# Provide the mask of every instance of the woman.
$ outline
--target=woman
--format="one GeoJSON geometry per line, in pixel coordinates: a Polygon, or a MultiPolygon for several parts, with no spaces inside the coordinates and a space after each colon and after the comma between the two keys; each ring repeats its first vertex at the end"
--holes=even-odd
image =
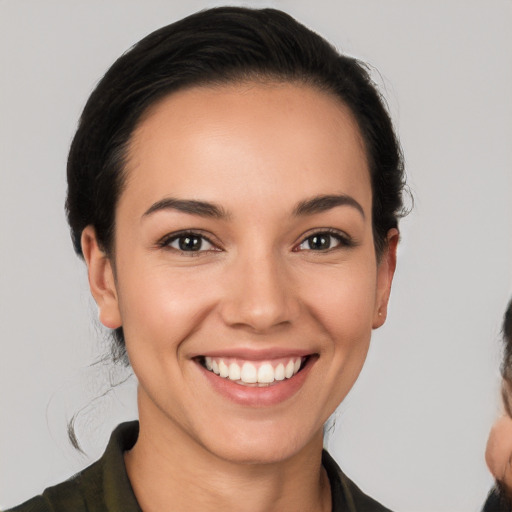
{"type": "Polygon", "coordinates": [[[502,366],[502,396],[505,413],[495,424],[491,431],[486,450],[486,461],[491,472],[496,479],[497,485],[490,493],[484,507],[484,512],[510,511],[512,507],[512,392],[512,300],[505,313],[503,322],[504,358],[502,366]]]}
{"type": "Polygon", "coordinates": [[[387,510],[356,487],[322,448],[324,423],[351,389],[364,363],[372,330],[384,324],[395,265],[404,178],[401,153],[388,115],[362,64],[339,54],[321,38],[280,11],[220,8],[200,12],[151,34],[118,59],[98,85],[86,105],[69,154],[67,212],[76,251],[87,263],[90,288],[97,303],[101,322],[113,331],[116,347],[124,352],[138,379],[139,422],[118,427],[102,459],[66,483],[51,488],[15,510],[206,510],[375,511],[387,510]]]}

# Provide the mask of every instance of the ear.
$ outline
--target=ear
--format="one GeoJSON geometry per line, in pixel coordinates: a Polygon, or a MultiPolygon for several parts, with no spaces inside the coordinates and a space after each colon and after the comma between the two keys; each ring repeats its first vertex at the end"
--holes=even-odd
{"type": "Polygon", "coordinates": [[[82,250],[88,269],[88,277],[90,289],[99,309],[99,318],[102,324],[111,329],[116,329],[122,325],[121,317],[119,309],[118,297],[112,264],[109,258],[99,246],[94,227],[90,225],[83,230],[81,237],[81,244],[82,250]]]}
{"type": "Polygon", "coordinates": [[[397,229],[393,228],[388,231],[386,248],[380,258],[377,270],[377,285],[373,325],[371,326],[375,329],[383,325],[387,316],[387,309],[391,288],[393,278],[396,266],[396,255],[399,238],[399,233],[397,229]]]}

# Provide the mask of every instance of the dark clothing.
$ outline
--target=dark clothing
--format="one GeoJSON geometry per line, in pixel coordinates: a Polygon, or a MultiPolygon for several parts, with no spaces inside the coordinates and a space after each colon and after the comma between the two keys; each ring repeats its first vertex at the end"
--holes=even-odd
{"type": "MultiPolygon", "coordinates": [[[[67,481],[47,489],[42,494],[6,512],[141,512],[126,472],[123,453],[132,448],[138,438],[138,422],[130,422],[119,425],[112,435],[104,455],[96,462],[67,481]]],[[[330,481],[333,512],[391,512],[366,495],[344,475],[336,463],[328,453],[324,450],[322,460],[330,481]]]]}
{"type": "Polygon", "coordinates": [[[506,497],[502,491],[497,487],[494,487],[489,494],[482,510],[482,512],[512,512],[512,507],[510,501],[506,497]]]}
{"type": "Polygon", "coordinates": [[[133,447],[138,436],[138,422],[120,424],[114,431],[104,454],[99,460],[70,479],[60,484],[46,489],[41,496],[36,497],[12,509],[7,512],[142,512],[136,500],[127,475],[124,460],[123,452],[133,447]]]}

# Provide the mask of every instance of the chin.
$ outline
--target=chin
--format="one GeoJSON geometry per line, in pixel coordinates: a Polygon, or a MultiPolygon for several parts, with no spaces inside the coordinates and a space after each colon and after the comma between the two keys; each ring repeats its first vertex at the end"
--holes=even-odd
{"type": "Polygon", "coordinates": [[[309,450],[320,452],[323,445],[323,426],[315,430],[308,427],[302,430],[284,425],[275,425],[271,427],[259,424],[244,428],[230,430],[230,434],[223,433],[218,436],[205,440],[204,445],[206,449],[218,457],[226,461],[239,464],[249,464],[256,465],[280,463],[309,450]]]}

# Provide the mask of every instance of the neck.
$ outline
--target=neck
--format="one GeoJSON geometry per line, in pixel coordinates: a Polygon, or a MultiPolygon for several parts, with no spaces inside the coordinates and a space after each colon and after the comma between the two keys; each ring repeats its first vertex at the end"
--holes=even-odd
{"type": "Polygon", "coordinates": [[[140,506],[144,512],[153,512],[171,509],[179,512],[193,510],[201,510],[205,512],[224,510],[239,510],[245,512],[293,512],[300,511],[331,512],[330,486],[327,475],[321,463],[323,433],[319,432],[305,447],[288,459],[266,463],[243,464],[222,459],[201,445],[186,432],[167,419],[164,425],[147,416],[140,410],[140,433],[136,444],[125,456],[127,471],[133,489],[140,506]]]}

